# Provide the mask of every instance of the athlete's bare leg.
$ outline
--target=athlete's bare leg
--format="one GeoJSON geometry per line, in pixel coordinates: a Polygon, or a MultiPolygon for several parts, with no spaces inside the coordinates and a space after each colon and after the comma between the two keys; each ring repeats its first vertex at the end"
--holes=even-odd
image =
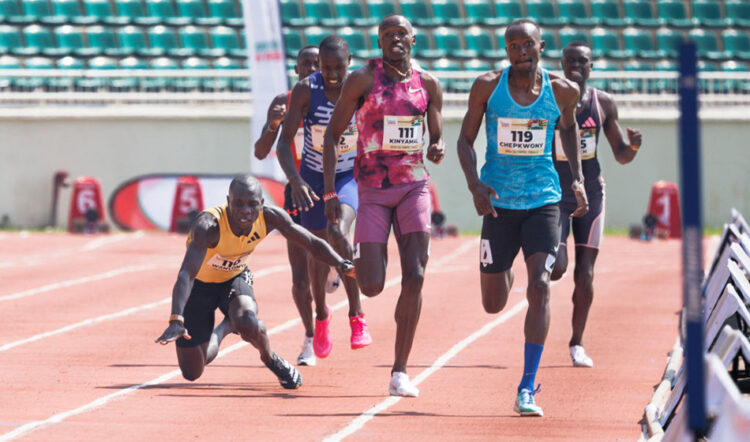
{"type": "MultiPolygon", "coordinates": [[[[337,253],[339,253],[343,258],[351,260],[353,255],[353,248],[349,239],[349,233],[356,214],[353,208],[345,203],[341,205],[342,216],[340,222],[335,225],[329,223],[327,227],[327,233],[328,241],[337,253]]],[[[348,317],[353,317],[362,314],[359,288],[356,280],[351,278],[340,275],[342,281],[347,294],[349,309],[348,317]]]]}
{"type": "MultiPolygon", "coordinates": [[[[311,282],[310,286],[312,291],[312,295],[315,302],[315,316],[318,321],[323,321],[328,318],[329,313],[326,308],[326,297],[325,286],[328,274],[331,267],[327,264],[314,258],[308,254],[308,270],[311,282]]],[[[311,233],[325,240],[327,237],[326,230],[311,230],[311,233]]]]}
{"type": "Polygon", "coordinates": [[[482,301],[485,311],[492,314],[500,312],[506,306],[509,294],[513,281],[514,275],[512,269],[511,268],[499,273],[480,273],[480,280],[482,295],[482,301]]]}
{"type": "Polygon", "coordinates": [[[526,261],[528,281],[527,292],[527,298],[529,305],[526,316],[524,329],[525,335],[525,342],[540,345],[544,345],[548,333],[550,320],[549,296],[550,273],[546,270],[545,265],[548,255],[547,253],[538,252],[531,255],[526,261]]]}
{"type": "Polygon", "coordinates": [[[383,243],[360,243],[358,257],[354,261],[356,269],[358,286],[363,294],[369,297],[375,296],[382,292],[385,282],[385,274],[388,257],[387,254],[387,244],[383,243]]]}
{"type": "Polygon", "coordinates": [[[551,276],[551,280],[554,281],[561,279],[567,271],[568,264],[567,245],[564,243],[560,243],[554,267],[551,276]]]}
{"type": "Polygon", "coordinates": [[[429,233],[423,232],[406,233],[397,239],[400,255],[402,274],[402,282],[401,291],[395,312],[395,319],[397,324],[395,348],[395,358],[391,372],[406,372],[406,366],[414,338],[421,310],[421,295],[428,255],[430,237],[429,233]]]}
{"type": "Polygon", "coordinates": [[[584,246],[576,246],[575,250],[576,254],[576,260],[574,273],[575,285],[573,296],[573,302],[574,306],[572,320],[572,336],[568,346],[582,345],[582,337],[586,324],[588,315],[593,299],[593,288],[594,266],[598,253],[598,249],[584,246]]]}
{"type": "Polygon", "coordinates": [[[291,242],[287,242],[288,259],[292,270],[292,295],[304,327],[306,336],[312,337],[314,332],[313,313],[312,306],[313,298],[310,286],[310,279],[307,266],[308,254],[305,249],[291,242]]]}

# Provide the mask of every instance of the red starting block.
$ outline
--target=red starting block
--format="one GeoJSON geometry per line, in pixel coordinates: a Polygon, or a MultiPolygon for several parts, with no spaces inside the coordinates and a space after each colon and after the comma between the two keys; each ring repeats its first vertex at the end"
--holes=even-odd
{"type": "Polygon", "coordinates": [[[648,209],[648,213],[652,215],[658,220],[655,229],[658,235],[659,230],[667,232],[669,238],[681,238],[681,215],[679,201],[679,193],[676,184],[661,180],[655,183],[652,188],[648,209]]]}
{"type": "Polygon", "coordinates": [[[96,178],[83,176],[74,180],[68,222],[68,231],[76,233],[89,233],[106,232],[110,229],[106,219],[100,183],[96,178]]]}
{"type": "Polygon", "coordinates": [[[203,210],[203,201],[201,188],[198,179],[192,176],[183,176],[178,179],[176,189],[170,225],[170,232],[188,233],[193,217],[203,210]]]}

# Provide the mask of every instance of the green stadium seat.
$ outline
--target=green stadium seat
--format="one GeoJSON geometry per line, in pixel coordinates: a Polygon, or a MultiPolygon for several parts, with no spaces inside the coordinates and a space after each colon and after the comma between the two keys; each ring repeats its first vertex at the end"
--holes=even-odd
{"type": "MultiPolygon", "coordinates": [[[[156,77],[152,78],[145,78],[141,80],[141,87],[148,91],[160,91],[172,87],[174,83],[174,78],[168,77],[156,77]]],[[[159,57],[152,59],[149,63],[149,68],[153,70],[175,70],[179,69],[179,65],[174,59],[167,57],[159,57]]]]}
{"type": "Polygon", "coordinates": [[[90,20],[96,23],[105,23],[113,25],[117,25],[128,24],[130,20],[126,17],[119,17],[114,13],[109,1],[107,0],[82,0],[86,14],[86,17],[90,20]]]}
{"type": "Polygon", "coordinates": [[[111,70],[117,69],[117,65],[116,61],[112,58],[104,56],[98,56],[93,58],[88,61],[88,66],[90,69],[111,70]]]}
{"type": "Polygon", "coordinates": [[[491,65],[486,61],[479,59],[469,59],[463,63],[463,69],[467,71],[488,71],[492,69],[491,65]]]}
{"type": "Polygon", "coordinates": [[[389,15],[397,13],[397,9],[394,0],[366,0],[366,3],[369,14],[369,18],[377,24],[381,22],[383,18],[389,15]]]}
{"type": "MultiPolygon", "coordinates": [[[[109,88],[116,91],[129,91],[137,88],[140,83],[140,78],[131,75],[123,77],[114,77],[109,79],[109,88]]],[[[134,56],[130,56],[119,60],[119,68],[125,70],[144,70],[148,68],[148,64],[142,59],[134,56]]]]}
{"type": "Polygon", "coordinates": [[[458,0],[432,0],[433,18],[441,25],[448,25],[456,27],[461,27],[469,25],[471,22],[464,17],[461,11],[461,7],[458,0]]]}
{"type": "Polygon", "coordinates": [[[314,19],[304,17],[302,13],[302,9],[298,0],[280,0],[280,12],[283,25],[294,26],[308,26],[314,24],[314,19]]]}
{"type": "Polygon", "coordinates": [[[657,3],[657,7],[659,19],[665,24],[676,27],[687,28],[693,26],[693,21],[688,18],[684,0],[659,0],[657,3]]]}
{"type": "Polygon", "coordinates": [[[628,17],[624,17],[620,14],[619,5],[617,0],[591,0],[591,4],[592,16],[600,19],[604,25],[616,27],[623,27],[632,24],[633,20],[628,17]]]}
{"type": "Polygon", "coordinates": [[[238,58],[243,58],[242,55],[244,51],[244,44],[243,46],[244,37],[238,35],[238,33],[232,28],[224,26],[218,26],[216,27],[212,27],[209,32],[211,40],[211,44],[214,49],[223,51],[226,54],[238,58]]]}
{"type": "Polygon", "coordinates": [[[54,33],[57,44],[57,49],[50,53],[46,50],[42,51],[47,55],[53,56],[68,55],[74,53],[79,56],[86,57],[90,57],[100,55],[101,51],[97,48],[89,48],[85,47],[83,33],[79,28],[69,25],[63,25],[54,29],[54,33]]]}
{"type": "Polygon", "coordinates": [[[120,53],[129,55],[133,54],[140,50],[148,47],[144,33],[142,28],[132,25],[128,25],[117,30],[117,35],[119,43],[120,53]]]}
{"type": "MultiPolygon", "coordinates": [[[[442,58],[437,60],[433,61],[432,66],[432,70],[437,72],[444,71],[452,72],[461,71],[461,66],[456,60],[448,58],[442,58]]],[[[437,78],[444,92],[447,91],[452,93],[452,81],[447,80],[442,78],[437,78]]]]}
{"type": "Polygon", "coordinates": [[[401,0],[400,4],[402,13],[413,25],[420,26],[435,26],[439,25],[439,21],[433,19],[430,9],[428,5],[428,0],[401,0]]]}
{"type": "MultiPolygon", "coordinates": [[[[746,94],[750,93],[750,82],[734,79],[727,79],[725,82],[725,87],[727,92],[746,94]]],[[[749,72],[748,65],[745,63],[733,60],[729,60],[722,63],[720,67],[722,72],[749,72]]]]}
{"type": "MultiPolygon", "coordinates": [[[[15,84],[18,88],[25,90],[32,90],[46,88],[48,83],[49,77],[38,76],[40,77],[21,77],[16,79],[15,84]]],[[[24,60],[24,69],[33,69],[46,70],[54,68],[53,62],[49,59],[45,57],[31,57],[24,60]]]]}
{"type": "Polygon", "coordinates": [[[549,26],[563,26],[569,22],[569,17],[560,17],[555,10],[555,6],[551,0],[526,0],[527,13],[528,17],[542,25],[549,26]]]}
{"type": "MultiPolygon", "coordinates": [[[[110,82],[110,78],[104,77],[81,77],[74,80],[76,90],[80,92],[96,92],[106,88],[110,82]]],[[[117,65],[113,58],[102,56],[97,56],[88,61],[88,68],[92,70],[112,70],[117,69],[117,65]]]]}
{"type": "Polygon", "coordinates": [[[722,33],[722,39],[725,50],[732,54],[732,57],[744,60],[750,60],[750,37],[747,32],[733,29],[725,29],[722,33]]]}
{"type": "Polygon", "coordinates": [[[47,0],[21,0],[23,7],[23,12],[24,16],[33,18],[33,21],[37,21],[41,22],[48,19],[47,24],[59,24],[64,22],[65,18],[63,17],[53,17],[50,5],[47,0]]]}
{"type": "Polygon", "coordinates": [[[588,33],[585,30],[567,27],[566,27],[559,30],[558,33],[560,40],[560,46],[563,50],[566,45],[572,42],[576,41],[580,41],[585,43],[591,47],[592,43],[588,33]]]}
{"type": "MultiPolygon", "coordinates": [[[[135,19],[148,20],[142,0],[115,0],[115,3],[117,11],[117,15],[119,19],[127,20],[128,23],[135,22],[135,19]]],[[[113,16],[108,19],[105,19],[105,21],[113,19],[113,16]]],[[[145,24],[144,22],[139,24],[145,24]]]]}
{"type": "Polygon", "coordinates": [[[154,57],[163,56],[168,54],[175,55],[170,53],[179,49],[178,41],[173,29],[162,25],[158,25],[147,29],[146,34],[147,32],[149,43],[149,47],[144,47],[137,51],[137,53],[143,56],[154,57]]]}
{"type": "Polygon", "coordinates": [[[725,0],[724,4],[725,8],[725,15],[731,25],[744,28],[750,28],[750,2],[743,0],[725,0]]]}
{"type": "Polygon", "coordinates": [[[594,26],[601,23],[601,19],[598,17],[589,15],[585,4],[583,0],[558,0],[558,4],[559,14],[561,18],[567,18],[569,23],[579,26],[594,26]]]}
{"type": "Polygon", "coordinates": [[[308,45],[312,45],[319,46],[321,41],[326,37],[333,33],[327,29],[320,27],[316,26],[307,27],[304,31],[305,39],[308,45]]]}
{"type": "MultiPolygon", "coordinates": [[[[197,77],[181,77],[179,78],[175,78],[173,82],[174,88],[181,91],[188,91],[201,89],[202,79],[197,77]]],[[[210,69],[209,64],[203,59],[196,57],[190,57],[182,61],[181,66],[183,70],[201,70],[210,69]]]]}
{"type": "MultiPolygon", "coordinates": [[[[443,49],[438,49],[434,43],[430,32],[425,29],[415,28],[416,38],[416,43],[411,50],[415,57],[432,60],[448,56],[447,55],[447,50],[443,49]]],[[[379,48],[377,51],[382,52],[379,48]]],[[[374,44],[377,44],[376,40],[374,44]]],[[[376,52],[375,56],[377,56],[376,52]]]]}
{"type": "Polygon", "coordinates": [[[466,15],[466,22],[472,24],[481,24],[489,26],[499,25],[503,23],[494,20],[493,8],[490,0],[463,0],[464,7],[466,15]]]}
{"type": "MultiPolygon", "coordinates": [[[[85,66],[83,61],[78,58],[70,56],[65,56],[65,57],[58,59],[55,63],[57,69],[66,70],[72,70],[83,69],[85,66]]],[[[70,90],[73,86],[73,77],[59,76],[61,77],[53,77],[48,79],[47,83],[47,87],[52,90],[70,90]]]]}
{"type": "Polygon", "coordinates": [[[25,26],[22,31],[25,43],[25,47],[11,48],[11,52],[18,55],[31,56],[41,54],[43,49],[50,49],[55,47],[52,35],[49,30],[36,24],[25,26]]]}
{"type": "MultiPolygon", "coordinates": [[[[469,59],[463,63],[463,71],[484,72],[492,70],[492,67],[490,63],[486,61],[478,59],[469,59]]],[[[451,80],[451,88],[453,92],[462,93],[468,93],[470,91],[475,79],[473,78],[468,78],[464,79],[451,80]]]]}
{"type": "Polygon", "coordinates": [[[22,11],[18,0],[0,0],[0,16],[6,21],[16,24],[22,24],[34,22],[35,17],[26,17],[22,11]]]}
{"type": "MultiPolygon", "coordinates": [[[[623,87],[615,81],[607,79],[592,78],[589,82],[593,87],[609,92],[621,91],[623,87]]],[[[619,66],[615,63],[606,59],[598,59],[592,63],[592,72],[597,72],[618,71],[620,70],[619,66]]]]}
{"type": "MultiPolygon", "coordinates": [[[[356,57],[366,59],[377,57],[380,52],[377,48],[372,50],[368,47],[366,36],[358,29],[350,27],[343,27],[338,30],[337,34],[346,40],[349,45],[350,51],[353,57],[356,57]]],[[[418,48],[414,47],[413,52],[418,48]]]]}
{"type": "MultiPolygon", "coordinates": [[[[624,70],[630,72],[650,72],[654,70],[654,67],[652,63],[635,60],[630,60],[624,63],[624,70]]],[[[630,84],[629,85],[631,92],[638,93],[652,93],[649,86],[652,81],[645,81],[641,79],[630,79],[625,81],[630,84]]]]}
{"type": "Polygon", "coordinates": [[[518,18],[524,16],[521,6],[521,0],[494,0],[495,12],[495,16],[491,18],[493,19],[485,24],[489,25],[506,25],[518,18]]]}
{"type": "Polygon", "coordinates": [[[691,5],[692,7],[693,22],[702,26],[722,28],[729,26],[731,23],[722,16],[719,3],[717,0],[693,0],[691,5]]]}
{"type": "Polygon", "coordinates": [[[661,21],[655,18],[652,7],[651,0],[623,0],[624,12],[624,16],[633,20],[634,24],[641,26],[652,27],[661,26],[661,21]]]}
{"type": "Polygon", "coordinates": [[[719,46],[717,37],[713,32],[704,30],[699,28],[691,29],[688,35],[689,39],[696,44],[697,52],[699,57],[714,60],[718,60],[728,58],[728,53],[719,50],[719,46]]]}
{"type": "Polygon", "coordinates": [[[337,18],[342,21],[342,24],[362,26],[369,26],[378,24],[376,21],[367,16],[366,12],[360,0],[338,0],[335,2],[336,14],[337,18]]]}
{"type": "Polygon", "coordinates": [[[446,50],[449,57],[462,58],[472,58],[478,55],[475,51],[466,50],[461,41],[461,37],[458,30],[452,27],[439,27],[434,29],[432,33],[435,43],[436,49],[446,50]]]}
{"type": "Polygon", "coordinates": [[[496,50],[493,44],[493,36],[486,30],[477,26],[473,26],[464,31],[464,36],[467,49],[476,53],[481,57],[486,58],[495,59],[504,57],[506,53],[503,46],[496,50]]]}
{"type": "Polygon", "coordinates": [[[5,55],[23,46],[22,44],[21,33],[17,27],[9,25],[0,25],[0,54],[5,55]]]}
{"type": "MultiPolygon", "coordinates": [[[[710,80],[705,78],[699,80],[700,93],[725,93],[725,80],[710,80]]],[[[699,72],[716,72],[720,71],[719,67],[716,63],[703,60],[699,60],[697,68],[699,72]]]]}
{"type": "MultiPolygon", "coordinates": [[[[372,26],[367,29],[367,33],[370,41],[370,46],[373,48],[379,48],[378,43],[378,27],[376,26],[372,26]]],[[[419,29],[415,29],[415,32],[418,34],[423,31],[419,29]]],[[[417,37],[418,39],[421,37],[417,37]]]]}
{"type": "MultiPolygon", "coordinates": [[[[555,31],[547,29],[542,29],[541,33],[541,37],[545,44],[545,47],[541,55],[546,58],[556,59],[560,59],[562,55],[562,51],[557,34],[555,31]]],[[[504,40],[504,34],[503,37],[504,40]]]]}
{"type": "Polygon", "coordinates": [[[678,56],[679,45],[684,39],[683,34],[679,31],[667,28],[661,28],[656,33],[657,41],[659,50],[663,52],[667,57],[674,58],[678,56]]]}
{"type": "Polygon", "coordinates": [[[114,33],[110,28],[99,25],[87,27],[86,32],[89,48],[94,51],[95,55],[100,55],[102,54],[110,56],[119,57],[126,55],[117,45],[114,33]]]}
{"type": "Polygon", "coordinates": [[[367,61],[360,58],[358,58],[352,57],[348,70],[353,71],[358,69],[364,66],[367,62],[367,61]]]}
{"type": "Polygon", "coordinates": [[[302,35],[300,31],[292,28],[284,27],[282,30],[282,35],[286,56],[289,57],[296,58],[298,52],[303,46],[303,39],[302,35]]]}
{"type": "Polygon", "coordinates": [[[236,27],[244,27],[244,19],[232,0],[207,0],[209,17],[219,20],[226,25],[236,27]]]}
{"type": "Polygon", "coordinates": [[[339,23],[335,19],[334,11],[331,2],[328,0],[307,0],[303,1],[306,18],[311,19],[315,25],[325,24],[327,26],[335,26],[339,23]]]}
{"type": "MultiPolygon", "coordinates": [[[[510,66],[510,61],[506,58],[499,61],[496,61],[494,65],[494,69],[498,69],[502,70],[510,66]]],[[[544,61],[540,59],[540,62],[544,61]]]]}
{"type": "Polygon", "coordinates": [[[89,17],[85,16],[78,0],[51,0],[53,15],[53,17],[59,17],[61,23],[70,22],[77,24],[82,24],[82,25],[95,23],[97,21],[95,17],[89,17]]]}
{"type": "MultiPolygon", "coordinates": [[[[21,69],[21,64],[20,60],[16,57],[11,56],[6,54],[7,55],[0,55],[0,69],[21,69]]],[[[16,77],[0,77],[0,90],[8,90],[14,87],[16,81],[16,77]]]]}
{"type": "Polygon", "coordinates": [[[622,31],[625,50],[630,51],[637,57],[651,59],[662,58],[665,54],[655,49],[651,33],[645,29],[633,27],[628,27],[622,31]]]}
{"type": "MultiPolygon", "coordinates": [[[[172,0],[146,0],[146,5],[148,17],[145,18],[149,20],[149,24],[165,24],[167,23],[174,26],[182,26],[190,24],[190,18],[178,17],[172,0]]],[[[136,20],[139,24],[143,23],[142,19],[140,20],[136,20]]]]}
{"type": "Polygon", "coordinates": [[[203,57],[219,57],[227,54],[227,50],[223,48],[213,48],[209,45],[209,41],[206,32],[201,28],[191,25],[178,29],[182,50],[187,50],[191,54],[198,54],[203,57]]]}
{"type": "Polygon", "coordinates": [[[596,58],[604,57],[620,59],[632,57],[635,55],[633,51],[623,49],[616,31],[607,28],[597,27],[592,30],[590,34],[591,35],[593,55],[596,58]]]}
{"type": "Polygon", "coordinates": [[[56,65],[58,69],[84,69],[85,66],[83,61],[81,59],[71,56],[66,56],[61,58],[56,61],[56,65]]]}
{"type": "Polygon", "coordinates": [[[213,61],[213,65],[214,69],[241,69],[242,67],[238,61],[227,57],[221,57],[213,61]]]}

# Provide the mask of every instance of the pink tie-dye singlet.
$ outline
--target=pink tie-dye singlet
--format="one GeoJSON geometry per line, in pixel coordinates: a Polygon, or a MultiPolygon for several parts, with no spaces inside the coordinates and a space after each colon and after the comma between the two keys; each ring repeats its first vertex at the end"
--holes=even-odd
{"type": "Polygon", "coordinates": [[[413,67],[411,79],[407,82],[396,82],[385,74],[382,59],[371,59],[369,64],[374,76],[373,87],[356,116],[358,135],[354,175],[359,185],[375,188],[381,188],[426,180],[430,177],[423,162],[423,148],[425,128],[424,120],[430,96],[425,88],[419,71],[413,67]]]}

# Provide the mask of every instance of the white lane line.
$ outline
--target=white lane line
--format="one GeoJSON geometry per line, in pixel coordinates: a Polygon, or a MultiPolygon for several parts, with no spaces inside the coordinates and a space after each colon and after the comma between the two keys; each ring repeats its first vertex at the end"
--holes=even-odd
{"type": "MultiPolygon", "coordinates": [[[[528,304],[527,300],[523,299],[514,305],[512,308],[470,335],[455,345],[445,353],[438,358],[430,367],[422,371],[413,381],[414,386],[419,384],[442,367],[461,351],[499,325],[505,322],[522,311],[528,304]]],[[[403,398],[398,396],[391,396],[369,409],[356,418],[347,426],[335,433],[325,438],[323,442],[335,442],[340,441],[356,432],[377,415],[399,402],[403,398]]]]}
{"type": "Polygon", "coordinates": [[[0,302],[13,300],[60,289],[102,280],[119,276],[124,274],[149,270],[158,269],[163,262],[153,263],[124,267],[97,274],[74,279],[51,284],[10,294],[0,296],[0,302]]]}
{"type": "MultiPolygon", "coordinates": [[[[143,388],[163,383],[181,374],[181,370],[177,369],[142,384],[132,386],[99,398],[81,407],[56,414],[44,420],[30,422],[0,436],[0,442],[7,441],[27,434],[38,429],[59,423],[70,417],[78,415],[105,405],[113,400],[143,388]]],[[[448,259],[453,259],[458,255],[466,251],[469,247],[477,245],[478,237],[465,242],[450,254],[437,260],[434,265],[438,265],[448,259]]],[[[288,330],[302,321],[297,317],[271,329],[267,332],[269,336],[288,330]]],[[[219,352],[214,360],[220,358],[246,346],[247,342],[241,341],[219,352]]],[[[389,287],[400,280],[400,274],[387,282],[389,287]]],[[[344,303],[338,303],[336,308],[343,308],[344,303]]]]}
{"type": "MultiPolygon", "coordinates": [[[[156,307],[164,304],[168,304],[171,300],[171,296],[162,300],[130,308],[117,312],[83,320],[79,322],[62,327],[55,330],[45,332],[20,340],[5,344],[0,346],[0,352],[6,351],[15,347],[37,341],[46,338],[64,333],[83,327],[123,317],[156,307]]],[[[280,265],[262,269],[254,273],[254,277],[258,278],[288,269],[288,265],[280,265]]]]}
{"type": "Polygon", "coordinates": [[[93,240],[84,245],[81,249],[81,251],[90,251],[98,248],[102,246],[110,244],[119,242],[124,240],[128,240],[140,238],[146,234],[142,231],[137,231],[133,233],[119,233],[108,236],[103,236],[93,240]]]}

